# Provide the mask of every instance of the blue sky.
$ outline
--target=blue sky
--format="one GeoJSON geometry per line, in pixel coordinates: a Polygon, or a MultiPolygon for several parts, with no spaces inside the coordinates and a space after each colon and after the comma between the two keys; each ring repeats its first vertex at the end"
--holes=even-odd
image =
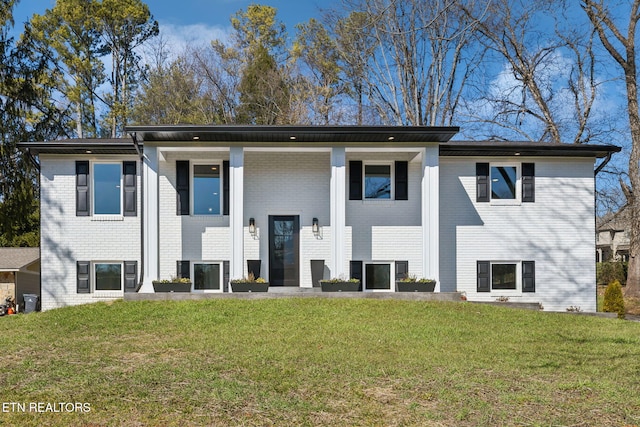
{"type": "MultiPolygon", "coordinates": [[[[321,14],[320,10],[337,3],[337,0],[267,0],[261,1],[239,0],[150,0],[146,1],[155,19],[159,22],[162,33],[169,43],[207,43],[214,38],[223,38],[230,29],[230,17],[241,9],[245,10],[250,4],[258,3],[271,6],[277,9],[278,18],[286,24],[289,35],[293,36],[296,24],[308,21],[312,17],[319,18],[321,14]]],[[[41,14],[55,5],[55,0],[20,0],[14,12],[14,17],[16,24],[16,33],[20,34],[24,23],[35,13],[41,14]]]]}

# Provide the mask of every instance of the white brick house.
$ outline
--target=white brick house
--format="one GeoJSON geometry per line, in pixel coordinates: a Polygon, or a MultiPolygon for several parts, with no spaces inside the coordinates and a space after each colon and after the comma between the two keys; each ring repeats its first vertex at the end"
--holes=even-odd
{"type": "Polygon", "coordinates": [[[564,310],[571,305],[595,312],[594,168],[598,158],[601,166],[619,147],[607,146],[496,142],[450,142],[458,127],[256,126],[132,126],[127,129],[132,138],[116,140],[75,140],[21,143],[22,149],[39,158],[41,183],[42,309],[122,297],[125,292],[154,292],[152,280],[181,276],[194,277],[192,292],[229,292],[228,280],[248,275],[248,261],[259,264],[260,273],[272,286],[313,287],[319,277],[312,277],[312,261],[321,263],[323,277],[360,277],[364,291],[395,291],[395,277],[408,274],[437,280],[436,292],[464,291],[469,300],[492,301],[505,296],[511,301],[540,303],[546,310],[564,310]]]}

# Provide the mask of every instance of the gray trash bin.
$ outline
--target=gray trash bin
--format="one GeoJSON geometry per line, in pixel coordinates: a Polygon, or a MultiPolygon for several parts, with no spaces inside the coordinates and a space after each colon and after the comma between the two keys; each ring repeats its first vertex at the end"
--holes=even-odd
{"type": "Polygon", "coordinates": [[[24,301],[24,312],[27,313],[35,312],[37,309],[37,305],[39,297],[35,294],[25,294],[23,295],[24,301]]]}

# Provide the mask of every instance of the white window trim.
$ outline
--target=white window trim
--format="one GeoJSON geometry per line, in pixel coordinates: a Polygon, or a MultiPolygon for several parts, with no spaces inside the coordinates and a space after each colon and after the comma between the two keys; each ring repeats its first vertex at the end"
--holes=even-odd
{"type": "Polygon", "coordinates": [[[522,201],[522,177],[521,173],[522,167],[520,162],[492,162],[489,166],[489,178],[490,186],[489,190],[490,202],[491,205],[521,205],[522,201]],[[493,182],[491,176],[491,172],[493,167],[516,167],[515,199],[494,199],[492,196],[493,192],[492,190],[493,182]]]}
{"type": "Polygon", "coordinates": [[[500,261],[490,261],[490,266],[489,270],[490,274],[489,279],[490,293],[498,296],[503,295],[507,296],[520,295],[522,294],[522,261],[506,260],[500,261]],[[516,289],[493,289],[493,266],[497,264],[515,264],[516,268],[516,289]]]}
{"type": "Polygon", "coordinates": [[[395,261],[363,261],[362,274],[363,279],[362,282],[362,292],[396,292],[395,277],[395,261]],[[389,277],[390,283],[390,287],[387,289],[367,289],[366,284],[366,266],[371,264],[378,265],[389,265],[390,271],[389,277]]]}
{"type": "Polygon", "coordinates": [[[112,220],[116,221],[124,219],[123,208],[124,210],[124,195],[123,163],[116,161],[91,161],[90,163],[91,171],[90,169],[91,216],[97,220],[108,221],[112,220]],[[96,194],[95,191],[96,187],[95,182],[95,165],[101,165],[103,164],[111,164],[118,165],[120,170],[120,182],[119,186],[120,192],[120,212],[117,214],[99,214],[95,213],[95,198],[96,194]]]}
{"type": "Polygon", "coordinates": [[[190,207],[189,207],[191,216],[205,218],[209,218],[222,217],[224,210],[224,196],[223,191],[224,187],[223,178],[224,180],[223,167],[223,160],[219,159],[206,160],[190,161],[189,170],[189,189],[190,207]],[[219,169],[219,177],[220,183],[219,187],[220,205],[220,210],[219,214],[194,214],[194,204],[195,200],[194,193],[194,165],[206,165],[217,166],[219,169]]]}
{"type": "Polygon", "coordinates": [[[362,178],[362,197],[364,202],[375,203],[385,203],[395,202],[395,162],[391,161],[363,161],[362,178]],[[390,198],[386,199],[382,198],[366,198],[366,166],[390,166],[390,198]]]}
{"type": "Polygon", "coordinates": [[[223,261],[210,261],[199,260],[195,261],[190,261],[190,274],[192,285],[191,292],[200,293],[222,293],[224,288],[224,265],[223,261]],[[220,273],[219,282],[220,286],[219,289],[195,289],[196,284],[195,281],[195,264],[215,264],[219,265],[219,275],[220,273]]]}
{"type": "Polygon", "coordinates": [[[92,261],[90,265],[91,271],[91,288],[94,294],[98,296],[103,296],[108,295],[115,294],[119,295],[123,293],[124,289],[124,262],[120,261],[92,261]],[[97,280],[96,277],[96,264],[115,264],[120,265],[121,274],[120,275],[120,290],[100,290],[96,289],[97,280]]]}

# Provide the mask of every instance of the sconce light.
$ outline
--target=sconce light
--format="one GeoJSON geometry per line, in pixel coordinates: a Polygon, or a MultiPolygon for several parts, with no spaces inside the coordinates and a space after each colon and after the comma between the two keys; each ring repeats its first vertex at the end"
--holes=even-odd
{"type": "Polygon", "coordinates": [[[251,235],[255,235],[256,233],[255,219],[254,218],[250,218],[249,221],[249,231],[251,235]]]}
{"type": "Polygon", "coordinates": [[[313,234],[317,236],[319,233],[319,223],[318,218],[313,218],[312,223],[312,230],[313,234]]]}

